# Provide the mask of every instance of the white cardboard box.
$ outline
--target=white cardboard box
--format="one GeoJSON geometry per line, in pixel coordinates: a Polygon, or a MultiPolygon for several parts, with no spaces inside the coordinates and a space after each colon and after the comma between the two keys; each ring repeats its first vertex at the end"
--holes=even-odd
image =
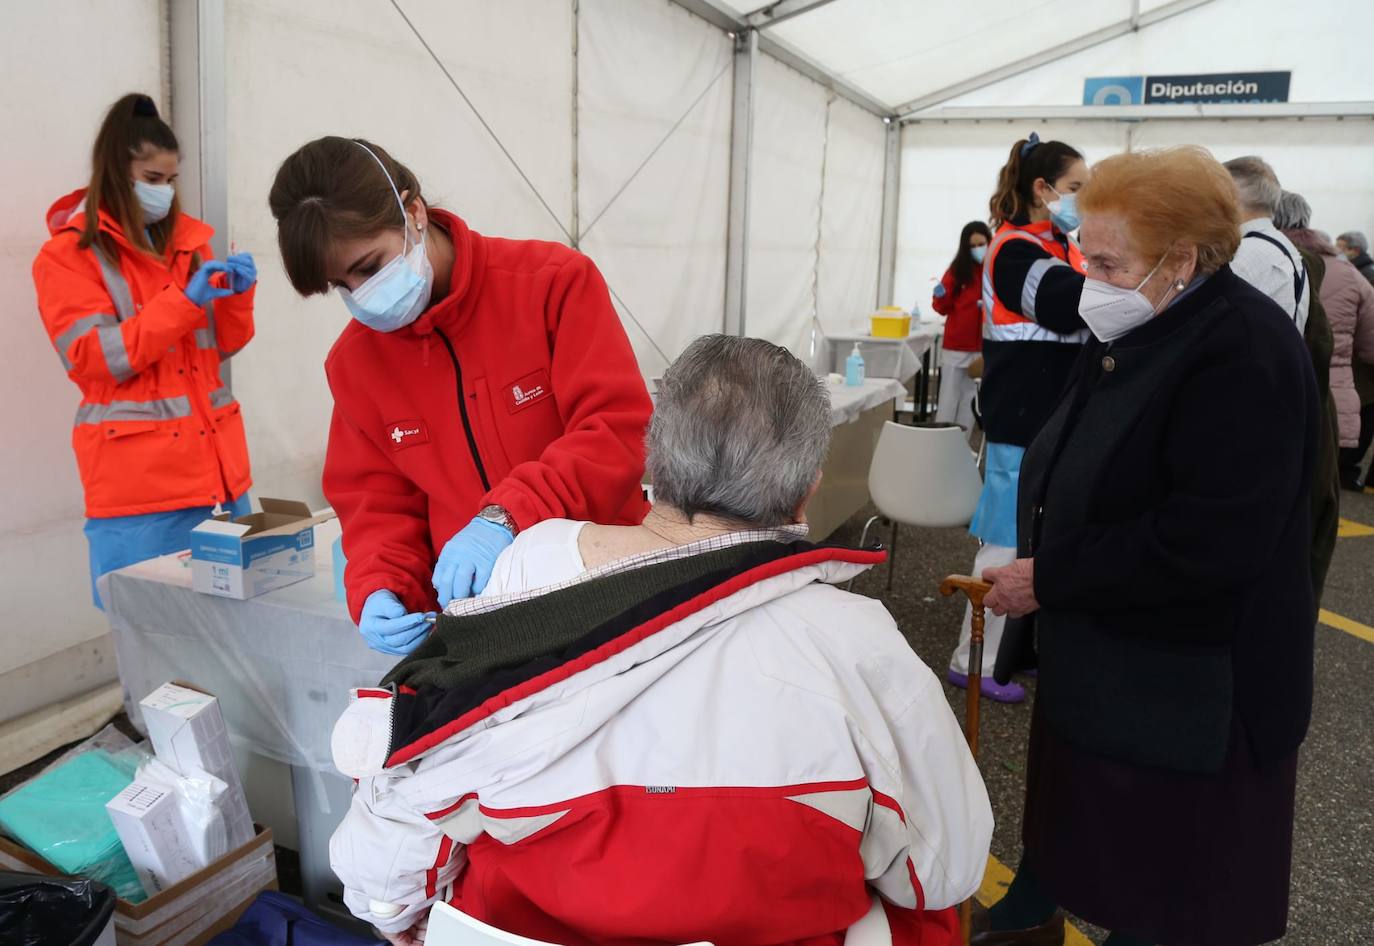
{"type": "Polygon", "coordinates": [[[314,516],[305,502],[261,498],[262,511],[231,521],[226,514],[205,521],[191,530],[191,558],[192,586],[197,592],[239,599],[246,599],[312,577],[315,573],[314,536],[313,526],[334,517],[332,510],[314,516]]]}
{"type": "Polygon", "coordinates": [[[198,862],[186,833],[175,793],[162,786],[144,783],[136,780],[107,803],[106,809],[116,829],[124,848],[148,896],[155,896],[205,867],[198,862]]]}
{"type": "Polygon", "coordinates": [[[139,702],[145,728],[158,759],[185,777],[200,769],[227,783],[227,789],[223,796],[222,807],[230,850],[235,849],[253,839],[254,829],[232,753],[228,734],[218,702],[214,696],[182,683],[172,682],[163,685],[139,702]]]}

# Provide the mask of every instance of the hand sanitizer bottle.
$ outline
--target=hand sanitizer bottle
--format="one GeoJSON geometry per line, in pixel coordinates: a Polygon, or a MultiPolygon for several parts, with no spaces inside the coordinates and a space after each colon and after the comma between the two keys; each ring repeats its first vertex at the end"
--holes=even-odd
{"type": "Polygon", "coordinates": [[[860,386],[864,383],[865,377],[864,361],[860,350],[859,343],[855,342],[851,353],[846,360],[846,386],[860,386]]]}

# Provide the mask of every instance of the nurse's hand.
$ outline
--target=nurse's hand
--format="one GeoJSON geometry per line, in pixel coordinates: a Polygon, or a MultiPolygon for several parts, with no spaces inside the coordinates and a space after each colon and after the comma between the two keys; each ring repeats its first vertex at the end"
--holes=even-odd
{"type": "Polygon", "coordinates": [[[225,261],[228,268],[229,278],[229,287],[233,293],[237,294],[245,292],[257,282],[257,271],[254,259],[250,253],[245,252],[229,256],[225,261]]]}
{"type": "Polygon", "coordinates": [[[231,288],[214,286],[210,280],[216,273],[229,273],[230,269],[227,263],[216,260],[206,260],[191,278],[183,291],[186,297],[195,305],[203,308],[208,302],[235,294],[231,288]]]}
{"type": "Polygon", "coordinates": [[[380,652],[397,656],[405,656],[418,647],[430,633],[431,625],[428,619],[435,615],[417,612],[409,614],[395,594],[387,590],[379,590],[371,594],[364,603],[359,628],[369,647],[380,652]]]}
{"type": "Polygon", "coordinates": [[[1037,611],[1040,606],[1035,596],[1034,585],[1034,559],[1018,559],[1008,566],[985,569],[981,577],[993,584],[993,588],[985,598],[985,606],[998,616],[1007,615],[1018,618],[1037,611]]]}
{"type": "Polygon", "coordinates": [[[497,558],[514,540],[513,534],[503,526],[480,517],[475,518],[446,544],[438,558],[432,582],[441,604],[446,605],[456,599],[464,599],[481,593],[489,581],[497,558]]]}

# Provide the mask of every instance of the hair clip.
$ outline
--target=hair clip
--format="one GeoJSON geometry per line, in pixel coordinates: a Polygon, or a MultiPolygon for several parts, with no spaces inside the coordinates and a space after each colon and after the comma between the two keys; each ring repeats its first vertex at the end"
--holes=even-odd
{"type": "Polygon", "coordinates": [[[1021,146],[1020,153],[1020,157],[1024,158],[1037,146],[1042,142],[1038,134],[1039,133],[1032,131],[1025,143],[1021,146]]]}
{"type": "Polygon", "coordinates": [[[132,112],[136,115],[157,118],[158,114],[156,106],[151,98],[145,95],[140,95],[135,99],[132,112]]]}

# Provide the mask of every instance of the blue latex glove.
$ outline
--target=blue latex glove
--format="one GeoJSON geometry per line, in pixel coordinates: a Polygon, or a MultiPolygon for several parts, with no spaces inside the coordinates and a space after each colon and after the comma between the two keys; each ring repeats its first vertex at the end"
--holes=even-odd
{"type": "Polygon", "coordinates": [[[215,273],[229,273],[229,267],[227,263],[215,260],[210,260],[203,263],[190,280],[184,291],[187,298],[198,307],[203,307],[210,301],[232,295],[233,289],[217,287],[211,284],[210,279],[215,273]]]}
{"type": "Polygon", "coordinates": [[[369,647],[380,652],[397,656],[405,656],[418,647],[430,633],[431,626],[427,618],[435,617],[433,613],[408,613],[395,594],[387,590],[379,590],[371,594],[364,603],[359,628],[369,647]]]}
{"type": "Polygon", "coordinates": [[[257,269],[251,253],[244,252],[229,256],[225,261],[229,269],[229,288],[236,294],[245,292],[257,282],[257,269]]]}
{"type": "Polygon", "coordinates": [[[948,293],[943,283],[937,283],[933,290],[933,298],[942,298],[948,293]]]}
{"type": "Polygon", "coordinates": [[[514,540],[512,533],[503,526],[481,518],[475,518],[446,543],[437,560],[433,581],[440,603],[446,605],[453,600],[467,598],[482,592],[489,581],[497,558],[514,540]]]}

